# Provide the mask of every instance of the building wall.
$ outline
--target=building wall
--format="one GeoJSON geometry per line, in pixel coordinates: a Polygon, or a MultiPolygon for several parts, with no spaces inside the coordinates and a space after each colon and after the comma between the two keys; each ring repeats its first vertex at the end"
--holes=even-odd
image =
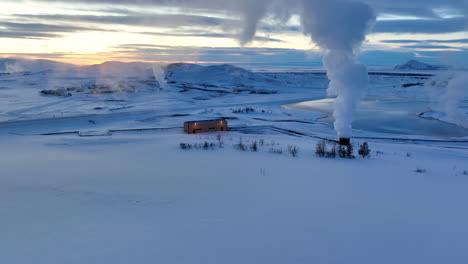
{"type": "Polygon", "coordinates": [[[206,123],[200,124],[185,124],[184,127],[185,132],[189,134],[204,133],[211,132],[226,131],[228,130],[228,126],[226,120],[221,122],[206,123]]]}

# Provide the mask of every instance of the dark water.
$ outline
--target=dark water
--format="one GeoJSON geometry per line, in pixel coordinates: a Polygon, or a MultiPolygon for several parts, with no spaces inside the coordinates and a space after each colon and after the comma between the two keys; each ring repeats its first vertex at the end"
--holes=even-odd
{"type": "MultiPolygon", "coordinates": [[[[396,98],[386,98],[384,99],[373,100],[367,99],[362,101],[358,111],[352,124],[354,129],[366,131],[408,135],[418,135],[436,137],[464,137],[468,136],[468,129],[449,123],[429,118],[423,118],[417,115],[429,110],[428,101],[396,98]]],[[[334,120],[332,116],[333,108],[333,100],[329,99],[310,101],[286,106],[287,108],[306,111],[318,112],[326,114],[330,116],[321,120],[332,124],[334,120]]]]}

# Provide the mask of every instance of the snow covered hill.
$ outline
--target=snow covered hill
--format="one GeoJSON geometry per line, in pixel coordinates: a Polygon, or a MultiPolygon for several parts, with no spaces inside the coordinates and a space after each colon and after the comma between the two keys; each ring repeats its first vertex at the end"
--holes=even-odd
{"type": "Polygon", "coordinates": [[[447,66],[433,65],[432,65],[415,60],[411,60],[407,62],[396,66],[393,68],[396,70],[415,70],[419,71],[436,70],[447,70],[448,68],[447,66]]]}
{"type": "Polygon", "coordinates": [[[195,64],[179,63],[167,65],[166,76],[169,81],[181,83],[195,83],[224,84],[245,84],[251,82],[265,81],[268,79],[263,76],[254,73],[245,69],[226,64],[221,65],[203,66],[195,64]]]}
{"type": "Polygon", "coordinates": [[[48,60],[31,60],[16,58],[0,58],[0,73],[4,73],[13,74],[15,73],[34,72],[57,71],[76,70],[77,66],[70,64],[64,63],[48,60]]]}

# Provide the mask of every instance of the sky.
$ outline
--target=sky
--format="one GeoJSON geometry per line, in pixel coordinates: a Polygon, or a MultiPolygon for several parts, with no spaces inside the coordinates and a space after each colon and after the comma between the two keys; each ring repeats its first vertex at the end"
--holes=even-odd
{"type": "MultiPolygon", "coordinates": [[[[320,62],[323,53],[312,38],[304,36],[300,21],[300,8],[294,4],[297,0],[239,0],[235,1],[215,0],[75,0],[71,1],[49,0],[0,0],[0,57],[19,57],[35,59],[49,59],[78,64],[94,64],[106,61],[124,61],[226,63],[289,65],[314,65],[320,62]]],[[[377,21],[367,36],[363,46],[357,50],[361,61],[374,66],[384,66],[398,64],[411,59],[440,64],[463,64],[468,61],[467,0],[362,0],[370,5],[376,13],[377,21]]],[[[339,3],[346,0],[338,0],[336,8],[340,8],[339,3]]]]}

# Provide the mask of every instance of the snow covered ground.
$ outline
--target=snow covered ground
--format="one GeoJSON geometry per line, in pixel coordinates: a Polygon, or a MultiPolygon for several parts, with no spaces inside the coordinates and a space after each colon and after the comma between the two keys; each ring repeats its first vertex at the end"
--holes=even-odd
{"type": "MultiPolygon", "coordinates": [[[[325,111],[307,112],[281,106],[326,98],[326,76],[316,72],[275,72],[252,73],[228,65],[203,68],[181,65],[167,69],[168,84],[162,89],[152,74],[152,68],[141,64],[126,65],[111,63],[87,68],[45,71],[11,72],[0,76],[0,139],[1,143],[0,206],[3,215],[0,219],[0,263],[435,263],[466,263],[468,259],[468,214],[465,209],[468,196],[468,134],[454,137],[405,133],[394,134],[373,129],[355,130],[355,145],[368,140],[373,156],[368,159],[329,159],[315,157],[314,150],[320,138],[336,138],[325,111]],[[186,135],[182,129],[183,121],[226,117],[233,130],[222,134],[186,135]],[[213,149],[180,149],[180,143],[202,144],[206,141],[215,145],[213,149]],[[248,147],[257,141],[258,151],[240,151],[235,147],[240,141],[248,147]],[[67,91],[66,96],[40,95],[43,89],[67,91]],[[287,150],[291,145],[299,148],[298,156],[293,158],[287,150]]],[[[425,100],[423,83],[429,76],[371,74],[371,87],[365,100],[425,100]]]]}

